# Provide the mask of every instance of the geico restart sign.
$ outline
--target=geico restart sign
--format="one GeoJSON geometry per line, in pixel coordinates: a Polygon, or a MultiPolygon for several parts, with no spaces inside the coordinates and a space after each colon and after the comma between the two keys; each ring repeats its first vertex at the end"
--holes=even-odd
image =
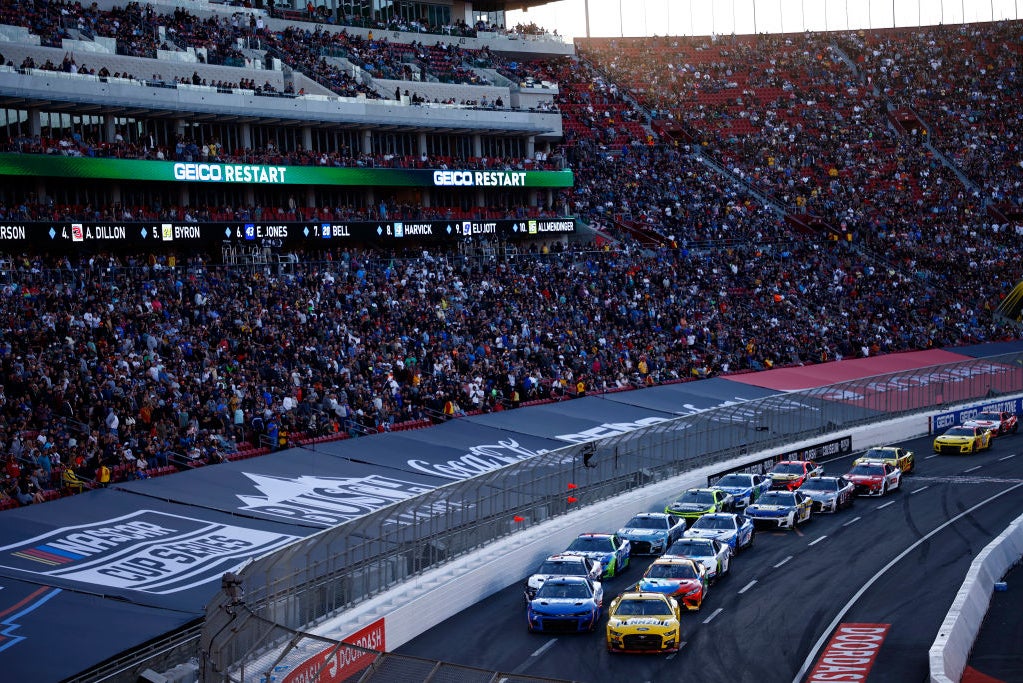
{"type": "Polygon", "coordinates": [[[274,184],[285,183],[287,167],[281,166],[265,166],[238,164],[224,164],[190,163],[181,162],[173,164],[174,180],[181,181],[274,184]]]}
{"type": "Polygon", "coordinates": [[[461,171],[439,170],[433,172],[433,181],[435,186],[442,187],[460,186],[465,187],[526,187],[526,172],[522,171],[461,171]]]}
{"type": "Polygon", "coordinates": [[[61,528],[17,544],[0,548],[0,566],[50,577],[119,589],[135,590],[156,594],[177,593],[220,578],[224,572],[234,570],[248,558],[264,554],[294,541],[300,537],[148,510],[141,510],[125,516],[82,525],[61,528]]]}

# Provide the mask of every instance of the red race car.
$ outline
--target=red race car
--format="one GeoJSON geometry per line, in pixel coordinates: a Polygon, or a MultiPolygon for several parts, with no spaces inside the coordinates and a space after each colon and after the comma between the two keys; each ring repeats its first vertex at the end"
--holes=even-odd
{"type": "Polygon", "coordinates": [[[964,426],[972,427],[976,426],[990,431],[993,437],[1011,433],[1015,434],[1018,429],[1018,418],[1014,413],[1002,411],[983,411],[974,416],[973,418],[963,423],[964,426]]]}
{"type": "Polygon", "coordinates": [[[772,489],[783,489],[792,491],[798,488],[809,478],[822,476],[823,467],[812,461],[779,461],[767,474],[770,480],[772,489]]]}
{"type": "Polygon", "coordinates": [[[897,490],[901,485],[902,469],[881,461],[868,461],[854,466],[844,477],[853,484],[858,495],[883,496],[890,491],[897,490]]]}

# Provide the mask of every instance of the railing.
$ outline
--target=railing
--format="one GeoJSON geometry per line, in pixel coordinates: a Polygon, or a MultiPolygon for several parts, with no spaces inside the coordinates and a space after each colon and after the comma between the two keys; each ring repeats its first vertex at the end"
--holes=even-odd
{"type": "MultiPolygon", "coordinates": [[[[1023,352],[868,378],[744,402],[661,422],[598,441],[572,444],[550,452],[532,454],[520,461],[476,477],[458,481],[327,530],[248,564],[239,576],[245,610],[239,610],[237,597],[220,592],[209,602],[201,646],[204,681],[246,681],[238,667],[262,653],[283,646],[282,633],[303,630],[413,576],[516,531],[515,515],[537,522],[568,512],[569,505],[564,494],[567,481],[576,487],[575,499],[592,503],[707,465],[862,425],[1023,389],[1023,352]]],[[[510,439],[505,449],[519,447],[510,439]]]]}

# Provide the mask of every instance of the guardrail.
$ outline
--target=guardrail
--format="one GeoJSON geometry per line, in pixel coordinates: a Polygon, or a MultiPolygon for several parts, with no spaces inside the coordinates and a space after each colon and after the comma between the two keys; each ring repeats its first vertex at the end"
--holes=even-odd
{"type": "Polygon", "coordinates": [[[201,646],[204,681],[233,680],[228,673],[239,663],[278,646],[281,629],[300,630],[320,622],[412,577],[517,531],[516,517],[534,523],[570,512],[573,501],[599,502],[701,467],[860,426],[974,401],[1023,388],[1023,354],[1015,353],[852,381],[810,390],[770,396],[653,424],[601,440],[572,444],[475,477],[455,482],[319,533],[247,565],[237,578],[247,607],[244,615],[226,592],[216,594],[208,606],[201,646]],[[565,496],[564,482],[573,482],[573,496],[565,496]]]}

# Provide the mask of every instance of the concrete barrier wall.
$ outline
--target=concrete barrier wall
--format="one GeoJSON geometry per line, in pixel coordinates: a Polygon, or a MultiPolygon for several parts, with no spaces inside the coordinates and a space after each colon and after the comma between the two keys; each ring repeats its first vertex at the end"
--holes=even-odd
{"type": "Polygon", "coordinates": [[[1004,531],[983,549],[974,561],[929,651],[930,669],[930,680],[935,683],[958,683],[966,667],[972,648],[983,622],[989,606],[994,583],[1000,580],[1011,567],[1023,557],[1023,516],[1020,516],[1004,531]]]}

